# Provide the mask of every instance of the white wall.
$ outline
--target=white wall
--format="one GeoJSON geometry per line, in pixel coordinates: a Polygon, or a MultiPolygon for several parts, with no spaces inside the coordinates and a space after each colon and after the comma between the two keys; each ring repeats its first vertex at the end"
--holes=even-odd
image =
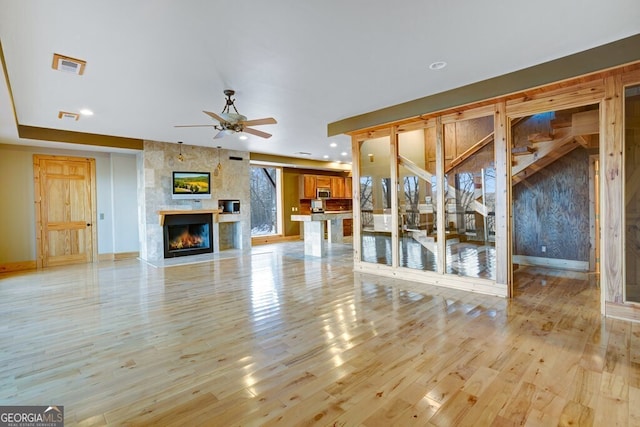
{"type": "Polygon", "coordinates": [[[108,154],[105,156],[95,156],[96,164],[96,210],[97,214],[96,223],[97,228],[98,250],[98,254],[106,254],[114,252],[113,235],[113,226],[112,215],[108,215],[111,209],[112,189],[112,183],[111,162],[108,154]],[[102,219],[101,215],[105,218],[102,219]]]}
{"type": "Polygon", "coordinates": [[[136,154],[117,154],[0,144],[0,212],[0,264],[29,261],[35,261],[36,253],[33,170],[33,154],[40,154],[94,158],[96,162],[96,185],[98,253],[103,254],[138,251],[136,176],[136,154]],[[100,219],[100,213],[104,213],[104,219],[100,219]]]}
{"type": "Polygon", "coordinates": [[[136,252],[139,251],[137,190],[136,155],[111,154],[111,167],[112,197],[110,214],[112,215],[113,231],[114,253],[136,252]]]}

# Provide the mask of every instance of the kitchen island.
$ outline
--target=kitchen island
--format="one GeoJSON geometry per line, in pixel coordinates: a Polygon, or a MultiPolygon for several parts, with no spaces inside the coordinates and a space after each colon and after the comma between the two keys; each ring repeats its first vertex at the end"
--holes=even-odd
{"type": "Polygon", "coordinates": [[[320,257],[324,255],[326,246],[324,237],[325,233],[325,223],[329,229],[327,234],[329,243],[343,243],[343,220],[352,218],[352,211],[326,211],[322,213],[316,213],[291,215],[291,220],[303,222],[304,246],[304,251],[305,255],[317,256],[320,257]]]}

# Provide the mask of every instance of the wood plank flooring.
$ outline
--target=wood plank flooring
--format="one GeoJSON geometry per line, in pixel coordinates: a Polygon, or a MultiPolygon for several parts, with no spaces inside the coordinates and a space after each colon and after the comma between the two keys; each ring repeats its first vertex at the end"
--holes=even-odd
{"type": "Polygon", "coordinates": [[[600,317],[599,289],[593,275],[563,274],[551,270],[525,269],[517,270],[518,296],[512,300],[352,273],[351,245],[331,245],[326,259],[304,257],[302,241],[257,247],[254,253],[190,265],[155,268],[136,259],[0,275],[0,405],[64,405],[66,426],[132,425],[189,426],[465,426],[640,425],[640,325],[600,317]]]}

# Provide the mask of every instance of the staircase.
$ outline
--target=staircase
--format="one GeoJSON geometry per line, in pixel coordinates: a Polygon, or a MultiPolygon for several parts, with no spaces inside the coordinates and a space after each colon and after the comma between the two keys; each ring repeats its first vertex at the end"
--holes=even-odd
{"type": "MultiPolygon", "coordinates": [[[[558,159],[579,147],[590,149],[599,149],[599,109],[580,112],[570,113],[557,113],[554,119],[548,121],[552,132],[541,132],[528,135],[526,143],[512,148],[512,185],[515,185],[530,177],[558,159]]],[[[463,163],[481,149],[495,140],[493,131],[459,156],[451,161],[444,173],[448,173],[454,168],[463,163]]],[[[474,200],[470,206],[471,210],[464,213],[471,215],[477,213],[488,219],[494,220],[493,213],[480,201],[481,191],[474,191],[474,200]]],[[[430,182],[433,175],[405,157],[398,156],[400,164],[427,182],[430,182]]],[[[434,252],[436,244],[435,239],[427,236],[425,230],[410,230],[410,236],[428,250],[434,252]]],[[[525,121],[530,117],[525,117],[512,120],[512,128],[525,121]]],[[[455,194],[456,189],[448,184],[447,190],[455,194]]]]}
{"type": "Polygon", "coordinates": [[[590,110],[571,114],[558,114],[556,118],[550,121],[551,133],[536,133],[528,136],[527,145],[523,145],[512,148],[512,185],[515,185],[530,177],[564,155],[581,146],[588,149],[597,149],[599,144],[597,136],[599,132],[599,110],[590,110]]]}

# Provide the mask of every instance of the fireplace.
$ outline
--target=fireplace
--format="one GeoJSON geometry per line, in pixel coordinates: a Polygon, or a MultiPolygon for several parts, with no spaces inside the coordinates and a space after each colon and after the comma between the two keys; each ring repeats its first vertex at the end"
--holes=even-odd
{"type": "Polygon", "coordinates": [[[200,254],[213,252],[213,232],[212,215],[209,213],[166,215],[164,219],[164,258],[168,258],[200,254]]]}

